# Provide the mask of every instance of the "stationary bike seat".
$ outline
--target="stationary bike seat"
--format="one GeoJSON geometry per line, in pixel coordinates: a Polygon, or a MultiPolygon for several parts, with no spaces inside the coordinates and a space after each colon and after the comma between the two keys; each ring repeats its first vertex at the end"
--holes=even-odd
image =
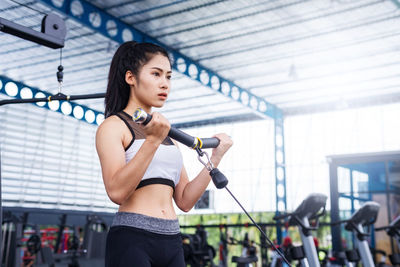
{"type": "Polygon", "coordinates": [[[258,261],[258,257],[256,256],[240,257],[236,256],[232,256],[232,262],[242,263],[244,264],[256,262],[258,261]]]}

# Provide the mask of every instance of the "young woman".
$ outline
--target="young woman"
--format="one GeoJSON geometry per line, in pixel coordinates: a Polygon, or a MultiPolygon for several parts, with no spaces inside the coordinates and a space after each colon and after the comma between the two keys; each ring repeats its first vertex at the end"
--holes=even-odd
{"type": "MultiPolygon", "coordinates": [[[[181,154],[176,145],[167,135],[170,128],[168,120],[159,113],[152,111],[152,107],[162,107],[170,94],[171,65],[167,52],[159,46],[148,43],[138,43],[131,41],[121,45],[116,52],[111,63],[105,102],[105,120],[98,128],[96,136],[96,146],[102,169],[103,179],[108,196],[119,208],[108,235],[106,249],[106,266],[121,267],[137,266],[141,267],[156,266],[171,266],[178,267],[185,266],[179,225],[172,201],[173,198],[177,207],[186,212],[192,208],[208,186],[211,178],[205,167],[194,179],[190,181],[183,165],[181,154]],[[144,127],[133,122],[132,115],[139,106],[152,116],[152,120],[144,127]]],[[[219,164],[223,156],[232,145],[230,138],[225,134],[218,134],[214,136],[220,140],[219,146],[213,149],[210,159],[215,167],[219,164]]]]}

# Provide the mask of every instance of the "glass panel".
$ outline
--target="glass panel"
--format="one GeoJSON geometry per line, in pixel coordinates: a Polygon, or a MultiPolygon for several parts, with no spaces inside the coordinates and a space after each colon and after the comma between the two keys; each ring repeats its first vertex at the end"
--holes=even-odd
{"type": "Polygon", "coordinates": [[[350,194],[350,170],[347,168],[342,167],[338,167],[337,171],[338,181],[338,191],[341,193],[346,193],[350,194]]]}
{"type": "Polygon", "coordinates": [[[392,161],[388,163],[388,176],[389,188],[392,192],[396,192],[400,194],[400,161],[392,161]]]}
{"type": "Polygon", "coordinates": [[[349,198],[345,198],[341,197],[339,199],[339,216],[341,220],[349,218],[351,215],[351,201],[349,198]]]}
{"type": "Polygon", "coordinates": [[[369,197],[368,190],[369,192],[368,185],[369,178],[368,174],[361,172],[357,171],[353,171],[352,173],[353,177],[353,188],[354,196],[366,199],[369,199],[369,197]]]}

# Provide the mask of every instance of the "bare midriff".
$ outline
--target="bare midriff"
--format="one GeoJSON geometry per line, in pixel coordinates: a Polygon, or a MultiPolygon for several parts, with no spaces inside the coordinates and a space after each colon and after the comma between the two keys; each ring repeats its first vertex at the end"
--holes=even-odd
{"type": "Polygon", "coordinates": [[[173,190],[171,186],[160,184],[151,184],[153,185],[148,185],[135,190],[132,194],[125,202],[120,205],[119,210],[121,212],[127,212],[136,213],[158,218],[167,219],[176,219],[177,217],[173,205],[172,200],[173,190]]]}

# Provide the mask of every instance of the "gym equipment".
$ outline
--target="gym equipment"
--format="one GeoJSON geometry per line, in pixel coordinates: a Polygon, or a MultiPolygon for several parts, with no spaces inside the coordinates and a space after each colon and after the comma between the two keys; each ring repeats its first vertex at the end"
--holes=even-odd
{"type": "Polygon", "coordinates": [[[227,255],[228,254],[227,239],[228,234],[227,231],[227,227],[223,227],[221,224],[219,227],[220,233],[219,252],[219,267],[226,267],[228,266],[227,255]],[[226,231],[223,231],[224,230],[226,231]]]}
{"type": "Polygon", "coordinates": [[[386,267],[386,261],[387,255],[385,251],[373,248],[370,248],[371,252],[372,253],[375,264],[376,267],[386,267]]]}
{"type": "Polygon", "coordinates": [[[2,225],[2,238],[1,243],[3,251],[3,256],[1,265],[6,267],[23,266],[30,264],[32,262],[42,262],[41,248],[40,228],[36,225],[27,224],[28,214],[24,213],[20,218],[10,212],[6,212],[4,218],[2,225]],[[24,238],[24,231],[27,226],[32,227],[33,231],[29,238],[24,238]],[[26,250],[22,249],[26,240],[26,250]]]}
{"type": "Polygon", "coordinates": [[[93,266],[101,266],[104,262],[106,237],[108,230],[107,224],[97,215],[88,215],[84,230],[84,237],[82,245],[79,240],[78,233],[79,232],[78,227],[72,227],[65,224],[65,218],[62,217],[60,231],[66,227],[73,228],[73,234],[69,236],[66,242],[68,250],[66,252],[58,253],[53,252],[50,247],[43,247],[42,250],[44,261],[43,267],[46,266],[52,267],[61,262],[65,263],[68,267],[93,266]]]}
{"type": "Polygon", "coordinates": [[[17,218],[17,217],[10,213],[5,213],[2,224],[2,238],[1,242],[3,250],[3,256],[2,260],[1,265],[7,267],[22,266],[22,258],[19,256],[22,255],[22,250],[21,246],[22,244],[21,240],[23,236],[23,225],[21,219],[17,218]]]}
{"type": "Polygon", "coordinates": [[[237,267],[246,267],[253,266],[250,264],[258,262],[258,258],[256,255],[256,247],[252,244],[254,243],[250,241],[248,237],[248,233],[245,233],[245,235],[243,241],[240,241],[235,239],[231,237],[230,239],[230,243],[228,244],[237,245],[242,245],[242,252],[241,256],[232,256],[232,262],[237,264],[237,267]]]}
{"type": "Polygon", "coordinates": [[[334,252],[336,261],[336,263],[350,267],[357,266],[358,262],[361,260],[363,267],[371,267],[375,266],[370,248],[368,243],[367,238],[371,233],[364,231],[364,227],[369,227],[375,223],[379,210],[380,206],[377,202],[369,201],[363,204],[359,209],[355,211],[349,219],[331,223],[332,225],[339,224],[345,224],[344,226],[346,230],[351,232],[355,235],[353,249],[351,250],[337,252],[334,252]]]}
{"type": "MultiPolygon", "coordinates": [[[[375,227],[375,231],[378,231],[385,230],[390,237],[394,239],[397,244],[398,250],[399,252],[400,248],[400,215],[397,217],[387,226],[376,228],[375,227]]],[[[388,256],[390,260],[393,265],[396,266],[400,265],[400,253],[395,253],[394,248],[393,246],[392,249],[392,254],[388,256]]]]}
{"type": "Polygon", "coordinates": [[[315,245],[311,231],[313,230],[317,230],[319,225],[319,218],[325,214],[325,209],[327,198],[327,196],[319,193],[314,193],[309,195],[306,199],[304,199],[294,212],[282,214],[283,215],[274,216],[274,220],[280,220],[288,218],[289,222],[289,225],[294,225],[298,226],[303,246],[305,259],[301,259],[301,249],[296,248],[292,249],[292,252],[295,253],[296,258],[302,262],[303,266],[319,267],[320,264],[315,245]],[[315,220],[315,226],[310,226],[310,220],[315,220]]]}
{"type": "Polygon", "coordinates": [[[214,266],[213,260],[216,254],[215,249],[207,243],[207,233],[202,226],[198,226],[196,230],[195,234],[182,234],[184,254],[186,264],[190,264],[191,267],[214,266]]]}
{"type": "MultiPolygon", "coordinates": [[[[228,267],[228,246],[231,239],[228,236],[228,228],[243,228],[256,227],[255,225],[247,223],[239,223],[237,224],[212,224],[202,225],[205,229],[210,228],[219,228],[219,241],[218,246],[219,248],[218,267],[228,267]]],[[[271,246],[267,245],[266,241],[264,236],[260,232],[260,243],[250,242],[260,250],[260,256],[261,266],[266,267],[264,266],[269,266],[268,261],[269,261],[268,256],[268,250],[271,246]]],[[[262,227],[266,233],[268,226],[271,229],[276,227],[276,223],[259,223],[259,226],[262,227]]],[[[181,225],[181,229],[197,229],[200,225],[181,225]]]]}
{"type": "Polygon", "coordinates": [[[36,257],[41,248],[41,241],[40,236],[36,234],[32,234],[29,238],[26,243],[26,252],[25,250],[24,255],[22,258],[23,262],[23,266],[31,266],[35,263],[36,257]]]}
{"type": "MultiPolygon", "coordinates": [[[[292,246],[293,248],[292,239],[288,236],[286,236],[283,241],[283,242],[278,248],[285,256],[291,263],[292,259],[290,254],[289,251],[292,246]]],[[[274,251],[272,251],[271,264],[268,266],[272,267],[279,266],[282,260],[278,253],[277,253],[274,251]]]]}
{"type": "Polygon", "coordinates": [[[84,234],[83,249],[86,250],[86,259],[100,258],[104,259],[105,255],[105,247],[108,230],[108,226],[99,216],[95,215],[87,215],[87,222],[84,229],[84,234]]]}
{"type": "MultiPolygon", "coordinates": [[[[377,202],[369,201],[363,204],[360,209],[354,212],[350,219],[344,221],[346,230],[354,233],[355,237],[355,246],[354,250],[357,248],[360,255],[361,262],[364,267],[375,267],[371,252],[369,248],[368,242],[366,238],[371,234],[368,232],[364,231],[364,226],[370,226],[374,224],[377,218],[380,206],[377,202]]],[[[349,255],[347,255],[349,262],[356,259],[349,259],[349,255]]],[[[355,255],[353,251],[352,256],[355,255]]],[[[349,254],[352,252],[348,252],[349,254]]]]}
{"type": "Polygon", "coordinates": [[[45,16],[42,21],[41,28],[41,32],[38,32],[29,28],[15,23],[0,17],[0,30],[2,31],[27,40],[55,49],[64,47],[64,41],[66,34],[66,27],[65,23],[62,18],[55,14],[52,13],[45,16]]]}
{"type": "MultiPolygon", "coordinates": [[[[172,126],[168,134],[170,137],[177,138],[176,140],[195,150],[198,154],[198,159],[205,167],[208,170],[213,182],[217,189],[225,188],[251,221],[257,228],[265,238],[272,247],[275,247],[271,240],[267,236],[261,228],[254,220],[237,199],[233,194],[227,187],[228,181],[224,174],[214,167],[207,153],[207,152],[201,150],[201,148],[216,148],[219,144],[219,140],[216,138],[207,138],[201,139],[197,137],[193,137],[179,130],[175,129],[172,126]],[[206,162],[201,159],[205,155],[208,161],[206,162]]],[[[135,122],[140,124],[142,123],[146,124],[151,121],[151,115],[146,113],[143,109],[139,108],[134,112],[132,117],[135,122]]],[[[289,265],[289,263],[285,257],[281,252],[277,250],[277,251],[285,262],[289,265]]]]}

